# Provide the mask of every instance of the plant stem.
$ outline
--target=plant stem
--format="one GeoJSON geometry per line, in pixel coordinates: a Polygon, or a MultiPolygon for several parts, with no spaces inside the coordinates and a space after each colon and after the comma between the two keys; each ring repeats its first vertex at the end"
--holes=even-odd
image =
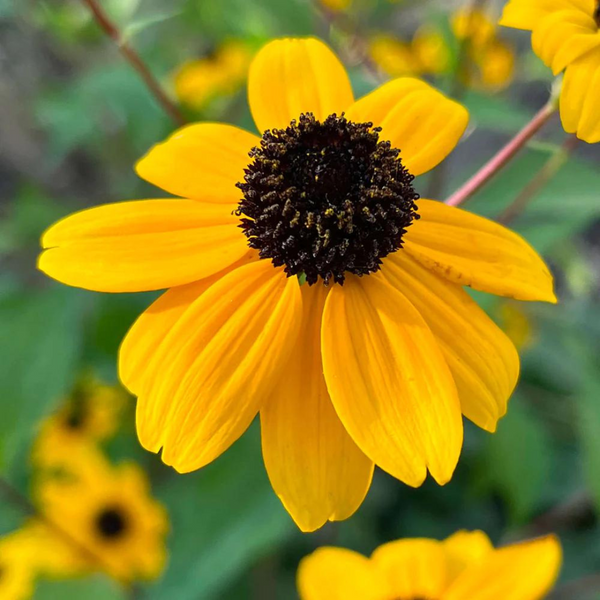
{"type": "Polygon", "coordinates": [[[110,20],[96,0],[82,0],[82,2],[88,6],[100,28],[114,41],[123,56],[138,73],[144,82],[146,86],[162,108],[174,122],[176,125],[181,126],[185,124],[186,120],[179,108],[176,106],[166,94],[157,80],[150,71],[137,52],[124,40],[116,26],[110,20]]]}
{"type": "Polygon", "coordinates": [[[444,202],[451,206],[458,206],[467,200],[483,187],[487,183],[505,166],[550,119],[556,111],[555,103],[548,103],[536,114],[528,124],[472,177],[461,187],[444,202]]]}
{"type": "Polygon", "coordinates": [[[552,154],[545,164],[536,175],[507,207],[498,218],[497,221],[503,224],[507,224],[524,211],[527,206],[568,161],[579,140],[576,136],[570,136],[561,147],[552,154]]]}

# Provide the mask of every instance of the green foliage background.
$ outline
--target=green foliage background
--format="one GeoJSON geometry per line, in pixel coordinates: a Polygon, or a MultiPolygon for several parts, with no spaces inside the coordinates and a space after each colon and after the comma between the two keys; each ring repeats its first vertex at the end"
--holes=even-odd
{"type": "MultiPolygon", "coordinates": [[[[135,437],[132,405],[122,432],[107,449],[114,458],[135,458],[152,478],[154,494],[167,505],[172,525],[169,568],[157,583],[135,589],[135,598],[187,600],[295,598],[294,572],[300,558],[322,544],[344,545],[369,554],[378,544],[403,536],[445,537],[459,528],[483,528],[498,543],[552,531],[559,533],[565,549],[565,563],[556,598],[598,598],[600,562],[600,232],[600,149],[582,143],[558,175],[546,185],[513,224],[548,260],[556,274],[561,303],[557,306],[523,305],[534,330],[534,344],[523,351],[522,381],[494,437],[468,425],[463,455],[453,481],[442,488],[430,482],[413,491],[379,471],[365,503],[353,518],[304,536],[295,527],[270,488],[261,459],[257,424],[224,456],[200,472],[180,477],[140,448],[135,437]]],[[[28,488],[28,453],[40,419],[52,411],[83,368],[92,367],[108,381],[116,381],[115,359],[119,341],[135,318],[152,300],[152,294],[100,295],[56,285],[34,270],[39,234],[59,216],[102,202],[157,196],[157,191],[138,179],[131,168],[138,157],[172,130],[172,124],[110,41],[102,35],[79,0],[43,0],[36,2],[0,0],[0,266],[0,471],[24,493],[28,488]]],[[[355,9],[337,25],[327,23],[308,0],[104,0],[105,9],[167,87],[173,68],[235,36],[257,47],[273,36],[314,34],[328,40],[342,54],[353,47],[347,24],[359,23],[362,35],[385,31],[403,35],[425,21],[447,22],[447,7],[434,0],[396,2],[355,0],[355,9]]],[[[506,30],[501,34],[521,48],[516,82],[507,92],[486,96],[470,90],[462,98],[472,113],[472,129],[447,165],[440,198],[454,190],[522,126],[547,99],[553,77],[529,51],[528,35],[506,30]]],[[[566,137],[557,121],[469,204],[468,209],[492,217],[499,215],[566,137]]],[[[81,580],[39,583],[35,598],[107,600],[127,597],[115,584],[99,576],[81,580]]],[[[243,91],[233,98],[212,103],[202,114],[189,114],[190,119],[217,119],[253,128],[243,91]]],[[[0,533],[16,528],[24,516],[10,504],[0,503],[0,533]]],[[[376,85],[358,64],[349,65],[357,93],[367,92],[376,85]]],[[[499,300],[477,296],[494,317],[499,316],[499,300]]],[[[442,78],[436,84],[450,90],[452,83],[442,78]]],[[[426,196],[428,183],[421,180],[419,192],[426,196]]]]}

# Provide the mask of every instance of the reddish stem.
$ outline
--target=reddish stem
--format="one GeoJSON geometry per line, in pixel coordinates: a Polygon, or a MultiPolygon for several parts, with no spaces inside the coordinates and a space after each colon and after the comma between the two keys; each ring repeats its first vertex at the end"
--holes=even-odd
{"type": "Polygon", "coordinates": [[[179,109],[169,98],[165,93],[159,83],[134,49],[124,41],[118,29],[110,20],[96,0],[81,0],[87,5],[94,16],[97,23],[103,30],[115,43],[124,57],[138,73],[143,80],[146,86],[156,99],[160,105],[178,127],[184,125],[187,121],[179,109]]]}
{"type": "Polygon", "coordinates": [[[552,104],[547,104],[535,115],[529,123],[468,181],[444,202],[451,206],[457,206],[461,204],[472,196],[478,191],[516,155],[526,144],[544,125],[549,120],[556,110],[552,104]]]}

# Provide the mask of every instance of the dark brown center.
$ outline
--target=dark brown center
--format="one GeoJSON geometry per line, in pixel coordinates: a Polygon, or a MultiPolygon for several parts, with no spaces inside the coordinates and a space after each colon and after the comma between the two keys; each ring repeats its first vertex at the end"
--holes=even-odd
{"type": "Polygon", "coordinates": [[[380,128],[373,127],[372,123],[354,123],[343,116],[331,115],[321,122],[309,112],[290,123],[286,129],[275,129],[265,132],[259,145],[250,152],[251,162],[246,170],[245,181],[237,185],[244,192],[237,211],[250,247],[259,250],[260,257],[272,260],[274,266],[283,266],[288,276],[298,275],[311,285],[318,282],[343,284],[346,272],[361,276],[379,271],[382,258],[402,247],[402,239],[407,227],[418,217],[415,201],[419,198],[412,186],[414,178],[403,165],[399,157],[400,151],[379,138],[380,128]]]}
{"type": "Polygon", "coordinates": [[[127,518],[121,508],[117,507],[107,507],[98,513],[95,520],[95,526],[97,533],[99,533],[101,537],[107,540],[115,540],[121,537],[125,533],[128,528],[127,518]]]}

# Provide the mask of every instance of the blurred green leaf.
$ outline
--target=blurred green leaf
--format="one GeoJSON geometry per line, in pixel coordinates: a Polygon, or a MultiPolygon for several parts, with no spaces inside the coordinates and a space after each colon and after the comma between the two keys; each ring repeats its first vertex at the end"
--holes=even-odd
{"type": "Polygon", "coordinates": [[[6,471],[14,460],[35,434],[37,423],[70,387],[75,377],[81,336],[83,296],[65,287],[53,286],[40,292],[16,293],[0,298],[0,354],[3,358],[0,362],[0,470],[6,471]]]}
{"type": "Polygon", "coordinates": [[[40,580],[36,586],[34,600],[123,600],[132,597],[116,584],[106,577],[98,576],[81,579],[77,579],[61,581],[40,580]]]}
{"type": "Polygon", "coordinates": [[[507,505],[511,520],[515,523],[525,522],[535,510],[541,497],[542,489],[549,475],[552,462],[552,446],[549,438],[540,421],[524,407],[520,398],[517,394],[511,399],[507,416],[500,421],[497,433],[489,436],[482,457],[480,486],[494,490],[502,496],[507,505]]]}

